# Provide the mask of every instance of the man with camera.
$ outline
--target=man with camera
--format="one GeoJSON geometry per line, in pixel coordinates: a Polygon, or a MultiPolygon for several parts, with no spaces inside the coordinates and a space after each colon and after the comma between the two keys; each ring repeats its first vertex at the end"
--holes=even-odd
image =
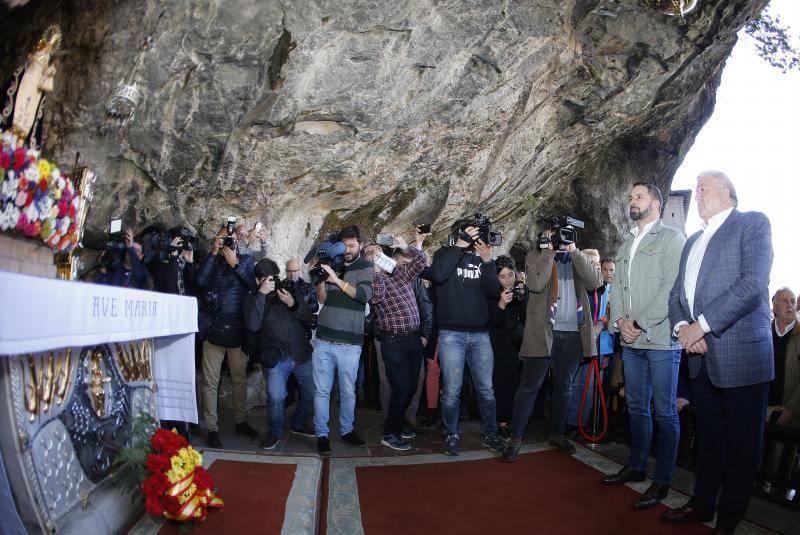
{"type": "Polygon", "coordinates": [[[375,318],[376,334],[380,342],[381,354],[391,391],[381,444],[396,450],[408,450],[410,446],[403,436],[405,413],[415,392],[423,357],[423,345],[419,335],[420,317],[413,284],[427,264],[425,254],[417,247],[409,247],[401,237],[395,235],[392,245],[402,251],[409,261],[396,264],[390,275],[376,264],[371,303],[375,318]]]}
{"type": "Polygon", "coordinates": [[[291,430],[297,433],[314,436],[314,431],[305,429],[305,425],[313,410],[313,373],[311,359],[312,349],[305,331],[305,326],[310,320],[311,313],[307,302],[303,299],[295,282],[290,279],[280,280],[278,276],[279,268],[275,262],[267,258],[260,261],[255,265],[254,274],[258,289],[247,296],[244,306],[244,315],[247,329],[258,335],[258,353],[263,369],[267,391],[268,433],[261,445],[262,449],[272,450],[283,436],[284,404],[287,394],[287,379],[293,373],[300,387],[301,394],[291,420],[291,430]]]}
{"type": "Polygon", "coordinates": [[[372,296],[373,264],[361,256],[362,241],[359,228],[352,225],[343,228],[338,239],[345,245],[343,273],[337,273],[329,264],[321,263],[318,267],[323,278],[317,280],[316,291],[318,302],[323,305],[318,318],[316,344],[312,357],[315,388],[314,405],[314,421],[318,451],[322,454],[331,454],[328,429],[330,397],[333,384],[334,372],[338,369],[340,396],[339,418],[341,438],[347,443],[358,446],[365,444],[353,430],[356,397],[355,387],[364,337],[364,320],[366,304],[372,296]]]}
{"type": "Polygon", "coordinates": [[[185,227],[179,226],[169,230],[167,234],[169,241],[166,258],[155,258],[148,263],[147,267],[153,280],[154,290],[160,292],[181,295],[197,295],[197,288],[195,283],[196,267],[193,258],[195,240],[190,230],[185,227]]]}
{"type": "Polygon", "coordinates": [[[583,223],[568,217],[556,217],[551,219],[549,228],[540,234],[538,242],[528,253],[526,259],[526,278],[530,292],[522,344],[519,353],[523,366],[520,383],[515,396],[510,438],[503,454],[504,461],[511,462],[516,461],[522,442],[522,438],[540,389],[548,373],[552,367],[552,384],[549,445],[567,453],[574,454],[575,448],[564,436],[565,423],[569,402],[572,379],[581,358],[591,358],[593,343],[592,324],[587,290],[593,290],[602,284],[600,271],[576,246],[576,226],[582,229],[583,223]]]}
{"type": "Polygon", "coordinates": [[[604,477],[601,482],[606,485],[621,485],[631,481],[644,481],[652,438],[651,400],[659,427],[658,449],[652,485],[633,504],[634,509],[641,510],[656,506],[667,495],[674,471],[680,432],[676,395],[681,354],[677,341],[673,339],[669,317],[669,296],[677,276],[685,239],[679,231],[665,225],[660,218],[663,202],[660,190],[653,184],[638,182],[633,185],[628,198],[630,218],[637,223],[616,254],[618,269],[609,297],[611,332],[620,332],[625,376],[625,397],[630,419],[631,444],[628,462],[618,473],[604,477]]]}
{"type": "MultiPolygon", "coordinates": [[[[286,274],[286,278],[294,282],[302,298],[307,302],[312,315],[317,313],[319,309],[319,304],[316,297],[316,293],[314,285],[309,282],[304,280],[301,276],[300,265],[297,259],[292,258],[286,262],[285,268],[286,274]]],[[[307,331],[310,340],[310,328],[307,331]]]]}
{"type": "Polygon", "coordinates": [[[502,451],[504,443],[497,437],[496,404],[492,383],[493,355],[488,331],[490,318],[488,300],[499,295],[500,287],[489,241],[489,220],[480,214],[474,217],[458,221],[453,225],[449,245],[439,249],[434,255],[430,272],[436,295],[436,318],[439,328],[439,356],[443,378],[442,416],[445,439],[445,455],[458,456],[461,450],[459,422],[460,400],[465,362],[469,365],[475,388],[478,394],[481,419],[481,444],[493,451],[502,451]]]}
{"type": "Polygon", "coordinates": [[[200,335],[204,338],[202,367],[205,381],[203,391],[203,410],[208,432],[208,442],[211,447],[222,448],[218,430],[217,401],[221,366],[226,354],[233,387],[235,431],[253,439],[258,437],[258,432],[247,423],[246,390],[246,369],[248,358],[241,348],[243,340],[243,303],[252,283],[253,263],[250,255],[237,255],[235,240],[228,228],[223,227],[214,239],[211,250],[197,274],[196,283],[205,290],[200,319],[200,335]]]}
{"type": "Polygon", "coordinates": [[[99,269],[100,273],[95,282],[99,284],[121,287],[146,289],[148,285],[149,274],[145,266],[142,262],[143,257],[142,246],[134,241],[132,229],[128,228],[125,233],[124,240],[124,245],[114,241],[107,242],[105,251],[101,254],[99,269]]]}

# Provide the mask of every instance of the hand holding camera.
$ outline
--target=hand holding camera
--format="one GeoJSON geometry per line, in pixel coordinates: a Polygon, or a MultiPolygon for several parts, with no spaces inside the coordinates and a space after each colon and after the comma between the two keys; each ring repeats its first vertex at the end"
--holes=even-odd
{"type": "Polygon", "coordinates": [[[501,310],[505,310],[507,306],[514,298],[514,293],[511,289],[507,289],[502,291],[499,298],[498,306],[501,310]]]}
{"type": "Polygon", "coordinates": [[[335,271],[331,267],[330,265],[326,264],[322,264],[318,267],[327,275],[326,281],[337,285],[341,282],[335,271]]]}
{"type": "Polygon", "coordinates": [[[235,268],[238,262],[236,252],[230,248],[227,245],[221,249],[222,254],[225,260],[231,268],[235,268]]]}
{"type": "Polygon", "coordinates": [[[263,278],[259,284],[258,292],[264,295],[267,295],[275,291],[275,281],[272,276],[268,276],[263,278]]]}
{"type": "Polygon", "coordinates": [[[126,248],[130,248],[133,247],[134,240],[132,228],[128,228],[125,233],[125,242],[126,248]]]}
{"type": "Polygon", "coordinates": [[[285,289],[280,288],[276,292],[278,297],[287,307],[291,308],[295,302],[294,298],[290,292],[285,289]]]}
{"type": "Polygon", "coordinates": [[[471,246],[477,238],[479,233],[479,229],[473,226],[469,226],[464,229],[464,233],[471,239],[468,241],[459,234],[459,236],[455,243],[455,247],[466,248],[471,246]]]}

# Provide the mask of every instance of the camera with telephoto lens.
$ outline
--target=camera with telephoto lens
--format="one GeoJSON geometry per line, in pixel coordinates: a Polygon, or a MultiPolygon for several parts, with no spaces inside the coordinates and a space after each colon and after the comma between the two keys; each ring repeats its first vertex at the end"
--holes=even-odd
{"type": "Polygon", "coordinates": [[[513,292],[512,297],[513,301],[522,302],[524,301],[528,290],[524,282],[518,280],[514,285],[512,292],[513,292]]]}
{"type": "Polygon", "coordinates": [[[226,221],[226,228],[227,236],[223,237],[223,246],[235,250],[235,238],[234,236],[237,219],[235,216],[229,216],[226,221]]]}
{"type": "Polygon", "coordinates": [[[309,272],[317,283],[326,281],[328,278],[328,273],[321,266],[328,265],[337,273],[341,272],[344,265],[344,255],[347,249],[345,244],[338,240],[338,236],[335,237],[336,241],[325,241],[317,247],[314,255],[318,260],[317,265],[312,268],[309,272]]]}
{"type": "Polygon", "coordinates": [[[296,284],[292,279],[281,279],[276,275],[273,280],[275,281],[275,290],[284,290],[290,293],[292,293],[295,288],[296,284]]]}
{"type": "Polygon", "coordinates": [[[109,223],[108,237],[104,245],[104,251],[100,258],[100,267],[106,270],[106,272],[112,272],[116,270],[122,262],[127,247],[122,229],[122,219],[113,219],[109,223]]]}
{"type": "Polygon", "coordinates": [[[452,233],[448,240],[448,246],[454,246],[457,241],[461,239],[473,245],[477,240],[481,240],[487,245],[495,247],[502,244],[502,236],[500,232],[491,230],[492,222],[490,218],[482,213],[478,212],[473,216],[462,219],[453,224],[452,229],[452,233]],[[475,227],[479,230],[477,236],[474,240],[465,230],[470,227],[475,227]]]}
{"type": "Polygon", "coordinates": [[[552,248],[557,250],[564,246],[570,245],[576,243],[577,234],[576,229],[583,229],[585,225],[583,221],[577,219],[569,216],[554,216],[544,221],[550,225],[548,227],[551,231],[551,236],[548,238],[542,235],[537,242],[540,249],[547,248],[552,248]]]}

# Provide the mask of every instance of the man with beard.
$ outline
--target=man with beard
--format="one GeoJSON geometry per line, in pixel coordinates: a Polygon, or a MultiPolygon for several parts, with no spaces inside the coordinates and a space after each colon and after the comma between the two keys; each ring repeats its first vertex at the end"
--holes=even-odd
{"type": "Polygon", "coordinates": [[[621,485],[630,481],[644,481],[653,432],[650,408],[652,399],[659,428],[657,459],[651,486],[633,504],[634,509],[641,510],[655,506],[666,497],[674,473],[680,430],[676,399],[680,354],[677,342],[672,336],[669,314],[669,296],[677,276],[681,254],[685,240],[680,232],[663,224],[660,218],[663,200],[660,190],[651,183],[636,182],[629,195],[629,216],[636,224],[618,251],[616,282],[610,292],[610,306],[611,330],[621,332],[622,354],[625,373],[626,400],[630,417],[631,443],[628,464],[617,473],[604,477],[601,482],[606,485],[621,485]]]}
{"type": "Polygon", "coordinates": [[[339,417],[341,438],[350,445],[363,446],[363,442],[353,429],[356,397],[355,388],[364,337],[364,320],[366,304],[372,296],[373,264],[361,255],[362,241],[358,226],[352,225],[342,229],[339,238],[346,247],[344,255],[344,274],[339,275],[328,265],[320,265],[327,275],[326,281],[317,281],[316,294],[319,303],[323,305],[318,318],[316,343],[312,357],[314,382],[316,390],[314,400],[314,421],[318,452],[326,455],[331,453],[328,428],[330,397],[335,372],[338,368],[340,399],[339,417]]]}

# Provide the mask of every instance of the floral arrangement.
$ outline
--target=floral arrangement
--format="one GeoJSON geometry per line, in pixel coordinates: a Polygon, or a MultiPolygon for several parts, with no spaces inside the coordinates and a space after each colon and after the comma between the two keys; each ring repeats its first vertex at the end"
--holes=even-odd
{"type": "Polygon", "coordinates": [[[79,242],[76,222],[77,216],[80,212],[81,198],[76,193],[71,180],[49,161],[39,157],[39,152],[26,147],[20,143],[15,135],[7,130],[0,140],[0,231],[17,231],[28,237],[40,238],[47,246],[57,252],[70,252],[79,242]]]}
{"type": "Polygon", "coordinates": [[[223,509],[224,501],[215,494],[213,482],[209,474],[202,466],[202,456],[175,430],[169,431],[155,427],[155,422],[150,418],[138,417],[134,429],[134,446],[122,450],[117,460],[119,465],[128,464],[129,470],[118,477],[120,486],[126,491],[142,490],[147,512],[156,517],[169,519],[184,523],[205,521],[209,508],[223,509]],[[154,430],[148,440],[136,440],[137,436],[141,439],[143,429],[154,430]]]}

